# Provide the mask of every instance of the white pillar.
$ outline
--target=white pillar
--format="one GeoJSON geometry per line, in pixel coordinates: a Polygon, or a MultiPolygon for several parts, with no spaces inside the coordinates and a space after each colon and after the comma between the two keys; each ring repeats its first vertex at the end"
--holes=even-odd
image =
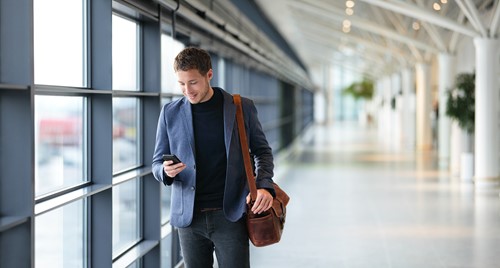
{"type": "Polygon", "coordinates": [[[391,148],[395,150],[400,150],[402,142],[401,139],[401,133],[402,129],[401,122],[401,110],[403,109],[401,101],[401,95],[402,91],[401,82],[401,77],[399,72],[391,74],[391,103],[394,99],[395,103],[395,107],[391,108],[392,135],[391,133],[392,140],[392,144],[391,148]]]}
{"type": "Polygon", "coordinates": [[[455,57],[449,54],[441,53],[438,58],[439,62],[439,84],[438,88],[439,96],[438,101],[439,99],[438,138],[438,149],[439,165],[443,167],[448,167],[450,159],[450,145],[451,125],[450,118],[446,114],[447,91],[454,86],[455,70],[454,64],[455,62],[455,57]]]}
{"type": "Polygon", "coordinates": [[[334,113],[333,109],[335,101],[334,99],[335,91],[334,93],[335,87],[331,85],[333,84],[330,76],[330,72],[329,65],[323,63],[322,68],[322,77],[323,91],[325,94],[325,103],[324,107],[325,111],[325,121],[328,125],[334,121],[334,113]]]}
{"type": "MultiPolygon", "coordinates": [[[[345,120],[345,104],[346,98],[342,96],[341,92],[345,87],[343,76],[344,68],[336,65],[337,66],[330,66],[328,69],[329,80],[328,84],[331,88],[332,96],[338,95],[340,97],[335,100],[336,101],[331,103],[330,107],[327,107],[328,111],[326,112],[331,114],[327,116],[327,122],[331,117],[330,121],[334,121],[338,120],[341,121],[345,120]]],[[[327,72],[324,69],[323,72],[327,72]]]]}
{"type": "Polygon", "coordinates": [[[392,136],[391,138],[392,131],[391,108],[391,77],[388,75],[384,77],[382,81],[384,105],[383,109],[384,115],[383,113],[384,121],[384,127],[383,132],[384,132],[383,136],[385,145],[389,147],[391,146],[392,136]]]}
{"type": "Polygon", "coordinates": [[[475,94],[475,182],[476,186],[494,184],[498,184],[499,180],[499,147],[498,126],[499,122],[498,109],[498,92],[499,86],[498,77],[500,49],[500,39],[475,38],[474,42],[476,49],[476,71],[475,94]]]}
{"type": "Polygon", "coordinates": [[[414,87],[415,85],[413,72],[407,68],[402,70],[401,76],[402,96],[403,105],[402,124],[402,138],[403,144],[406,149],[415,149],[415,118],[414,87]]]}
{"type": "Polygon", "coordinates": [[[459,177],[460,173],[460,167],[461,155],[463,151],[462,146],[463,135],[463,131],[458,124],[457,121],[451,121],[450,150],[450,161],[449,165],[452,178],[453,177],[459,177]]]}
{"type": "MultiPolygon", "coordinates": [[[[326,124],[327,120],[326,119],[327,117],[326,112],[327,114],[326,102],[325,91],[323,90],[319,91],[314,94],[314,118],[316,123],[322,125],[326,124]]],[[[332,105],[334,104],[329,104],[332,105]]]]}
{"type": "Polygon", "coordinates": [[[416,63],[416,96],[417,100],[416,111],[416,130],[417,134],[416,138],[418,150],[427,150],[432,149],[432,136],[430,114],[432,110],[431,107],[430,74],[430,68],[428,64],[422,63],[416,63]]]}

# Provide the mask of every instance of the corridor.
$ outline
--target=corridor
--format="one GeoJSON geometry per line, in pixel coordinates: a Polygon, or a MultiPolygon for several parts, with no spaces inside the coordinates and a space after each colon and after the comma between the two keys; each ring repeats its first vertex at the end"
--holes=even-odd
{"type": "Polygon", "coordinates": [[[489,268],[500,267],[500,202],[498,189],[476,190],[472,184],[462,183],[456,178],[451,178],[447,170],[438,170],[435,152],[422,153],[418,152],[388,150],[376,129],[365,129],[356,124],[339,123],[331,127],[314,127],[303,139],[299,152],[284,164],[277,164],[277,182],[291,195],[284,234],[280,243],[266,248],[251,248],[252,267],[258,268],[271,267],[344,267],[349,268],[358,267],[375,268],[380,267],[423,268],[489,268]]]}

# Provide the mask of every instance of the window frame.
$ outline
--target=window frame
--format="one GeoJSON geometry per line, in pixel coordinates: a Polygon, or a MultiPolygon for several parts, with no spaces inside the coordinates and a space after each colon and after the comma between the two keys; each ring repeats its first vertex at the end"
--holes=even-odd
{"type": "MultiPolygon", "coordinates": [[[[112,17],[117,16],[123,19],[133,22],[136,26],[136,51],[135,55],[136,67],[136,81],[135,90],[126,90],[116,89],[112,84],[112,99],[111,104],[117,98],[131,98],[135,100],[135,113],[136,135],[137,138],[135,152],[136,163],[121,170],[112,171],[112,188],[117,187],[132,180],[137,180],[135,192],[137,196],[136,204],[137,208],[136,230],[137,236],[135,240],[122,245],[116,252],[112,245],[111,252],[113,266],[119,266],[123,263],[127,263],[127,266],[138,260],[142,264],[142,259],[133,249],[146,247],[150,247],[150,242],[145,240],[143,215],[144,217],[144,179],[146,175],[151,173],[150,167],[144,167],[143,151],[145,150],[144,143],[144,98],[148,97],[151,93],[145,92],[143,72],[144,68],[144,49],[143,44],[144,34],[142,18],[137,13],[124,4],[113,1],[112,17]]],[[[111,79],[113,85],[113,74],[111,79]]],[[[153,94],[155,97],[160,94],[153,94]]],[[[112,112],[114,112],[114,107],[112,107],[112,112]]],[[[114,117],[112,114],[112,119],[114,122],[114,117]]],[[[114,206],[113,201],[111,206],[114,206]]]]}

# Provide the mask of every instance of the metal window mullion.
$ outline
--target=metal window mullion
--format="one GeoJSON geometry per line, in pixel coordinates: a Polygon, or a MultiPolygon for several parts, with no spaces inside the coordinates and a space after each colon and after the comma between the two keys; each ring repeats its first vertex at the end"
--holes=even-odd
{"type": "Polygon", "coordinates": [[[138,161],[135,165],[142,166],[143,166],[143,162],[142,151],[144,147],[143,145],[142,147],[143,141],[143,125],[142,114],[143,116],[142,109],[142,103],[141,98],[136,98],[137,107],[136,112],[136,125],[137,129],[136,133],[137,137],[137,145],[136,156],[138,161]]]}
{"type": "Polygon", "coordinates": [[[142,38],[142,32],[141,28],[140,23],[134,20],[134,21],[136,25],[136,56],[136,79],[136,90],[138,91],[142,91],[142,71],[143,67],[141,54],[142,50],[141,42],[142,38]]]}
{"type": "Polygon", "coordinates": [[[90,3],[86,0],[82,0],[82,6],[83,14],[82,19],[83,19],[82,23],[83,27],[82,31],[83,37],[83,51],[82,55],[83,69],[82,77],[83,83],[83,87],[88,87],[90,82],[90,65],[89,63],[90,59],[89,54],[90,56],[90,36],[89,32],[90,26],[89,14],[90,6],[89,8],[90,3]]]}

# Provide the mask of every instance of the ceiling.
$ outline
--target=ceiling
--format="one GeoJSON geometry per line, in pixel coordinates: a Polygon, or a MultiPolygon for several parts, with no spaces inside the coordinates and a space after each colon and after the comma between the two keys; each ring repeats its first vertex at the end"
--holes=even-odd
{"type": "Polygon", "coordinates": [[[395,72],[403,67],[412,66],[417,62],[429,61],[440,52],[456,53],[458,41],[465,37],[498,37],[500,14],[499,0],[348,0],[254,0],[292,46],[310,71],[327,66],[339,66],[360,76],[377,77],[395,72]],[[352,6],[350,12],[347,7],[352,6]],[[347,14],[352,11],[352,15],[347,14]]]}

